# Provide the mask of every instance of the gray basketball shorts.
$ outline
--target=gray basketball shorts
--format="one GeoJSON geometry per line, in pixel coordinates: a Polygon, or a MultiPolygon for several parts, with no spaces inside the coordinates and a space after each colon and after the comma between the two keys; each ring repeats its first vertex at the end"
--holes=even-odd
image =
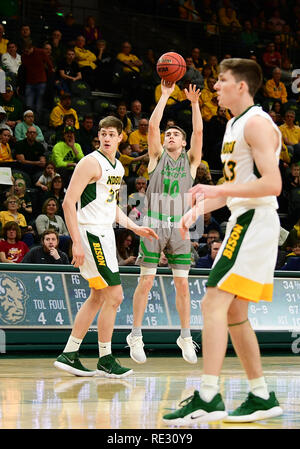
{"type": "Polygon", "coordinates": [[[160,227],[152,229],[157,233],[159,240],[154,239],[150,240],[141,238],[140,242],[139,253],[136,263],[142,267],[147,267],[152,268],[157,267],[160,257],[162,251],[167,258],[169,266],[174,269],[185,270],[189,270],[191,263],[191,244],[190,240],[183,240],[180,234],[179,229],[175,227],[167,228],[160,227]]]}

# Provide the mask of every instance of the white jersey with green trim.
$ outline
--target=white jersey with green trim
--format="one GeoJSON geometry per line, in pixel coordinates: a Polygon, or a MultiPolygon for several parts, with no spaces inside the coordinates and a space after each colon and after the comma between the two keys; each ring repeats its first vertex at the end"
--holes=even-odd
{"type": "MultiPolygon", "coordinates": [[[[222,146],[221,157],[223,168],[223,174],[226,182],[237,184],[241,184],[258,179],[260,175],[254,161],[251,148],[246,141],[244,135],[244,129],[249,118],[257,115],[266,118],[271,123],[278,136],[278,145],[276,149],[276,155],[278,162],[281,149],[281,132],[267,113],[263,111],[260,106],[253,105],[247,109],[240,115],[231,119],[227,124],[222,146]]],[[[277,209],[278,205],[277,200],[275,196],[263,196],[265,197],[249,198],[227,197],[227,206],[231,209],[238,207],[244,207],[248,209],[263,206],[268,206],[277,209]]]]}
{"type": "Polygon", "coordinates": [[[97,150],[84,157],[93,157],[101,167],[102,171],[102,175],[100,179],[95,182],[88,184],[82,193],[79,201],[78,202],[77,213],[78,223],[84,225],[102,225],[106,227],[111,226],[115,221],[118,196],[124,174],[124,169],[120,161],[116,159],[114,165],[108,160],[104,154],[97,150]]]}

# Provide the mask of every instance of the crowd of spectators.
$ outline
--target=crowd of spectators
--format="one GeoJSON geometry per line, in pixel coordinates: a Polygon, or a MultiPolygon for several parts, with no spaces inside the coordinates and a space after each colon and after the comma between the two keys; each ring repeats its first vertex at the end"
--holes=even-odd
{"type": "MultiPolygon", "coordinates": [[[[0,166],[12,169],[13,185],[0,184],[0,223],[2,234],[0,245],[0,262],[14,262],[44,260],[39,263],[70,261],[72,256],[71,240],[64,222],[62,202],[75,166],[82,157],[99,148],[97,129],[98,122],[104,115],[116,115],[124,124],[123,138],[117,155],[125,169],[122,209],[137,223],[142,223],[145,212],[144,200],[148,181],[148,119],[161,94],[159,78],[156,71],[157,56],[152,49],[145,48],[143,54],[137,54],[134,41],[120,40],[118,52],[111,51],[109,37],[103,35],[95,17],[88,17],[85,24],[79,25],[70,12],[58,26],[52,26],[43,42],[33,34],[29,23],[20,24],[17,38],[6,34],[5,25],[0,24],[0,70],[5,72],[6,84],[0,98],[0,166]],[[101,92],[112,93],[115,100],[100,100],[101,92]]],[[[180,0],[176,2],[159,2],[166,7],[172,5],[173,16],[185,22],[195,22],[205,30],[205,40],[200,43],[196,41],[189,51],[165,47],[165,52],[173,50],[183,54],[187,65],[187,72],[177,84],[164,112],[161,131],[162,143],[165,127],[175,124],[185,129],[189,141],[191,130],[191,108],[183,90],[191,83],[201,89],[200,104],[204,125],[203,159],[197,171],[195,183],[217,184],[223,182],[220,155],[222,140],[227,122],[231,117],[230,111],[218,106],[214,85],[219,74],[219,63],[223,58],[244,57],[256,60],[263,68],[264,82],[255,99],[271,117],[282,133],[282,149],[280,157],[280,166],[283,182],[282,192],[278,199],[281,224],[287,238],[279,244],[277,269],[299,268],[300,252],[300,75],[295,64],[300,60],[291,56],[300,53],[300,1],[265,0],[262,6],[254,0],[246,7],[247,2],[180,0]],[[224,46],[219,46],[221,34],[224,46]]],[[[202,219],[202,224],[191,229],[192,266],[210,268],[223,238],[229,211],[225,207],[202,219]]],[[[119,265],[134,265],[138,252],[138,242],[132,233],[116,230],[119,265]]],[[[167,266],[166,258],[162,253],[160,265],[167,266]]]]}

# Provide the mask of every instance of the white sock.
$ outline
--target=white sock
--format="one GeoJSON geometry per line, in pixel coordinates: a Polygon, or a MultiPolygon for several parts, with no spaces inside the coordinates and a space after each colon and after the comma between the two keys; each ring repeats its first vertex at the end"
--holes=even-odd
{"type": "Polygon", "coordinates": [[[187,338],[191,337],[191,333],[189,328],[182,328],[181,331],[180,336],[183,338],[187,338]]]}
{"type": "Polygon", "coordinates": [[[70,335],[70,336],[64,349],[63,352],[73,352],[78,351],[82,342],[82,339],[79,339],[70,335]]]}
{"type": "Polygon", "coordinates": [[[202,399],[207,402],[210,402],[213,398],[219,391],[219,386],[218,384],[219,380],[219,376],[209,375],[204,375],[206,374],[202,375],[202,379],[200,389],[199,391],[201,399],[202,399]]]}
{"type": "Polygon", "coordinates": [[[267,400],[269,398],[269,394],[268,387],[267,385],[264,377],[262,377],[258,378],[249,380],[250,388],[251,392],[255,395],[262,398],[267,400]]]}
{"type": "Polygon", "coordinates": [[[106,342],[106,343],[98,341],[99,351],[99,356],[102,357],[111,354],[111,342],[106,342]]]}

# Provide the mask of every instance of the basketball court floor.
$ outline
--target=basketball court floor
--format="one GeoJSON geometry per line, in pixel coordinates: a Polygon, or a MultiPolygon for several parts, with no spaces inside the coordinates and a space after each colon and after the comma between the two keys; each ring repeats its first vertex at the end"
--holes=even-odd
{"type": "MultiPolygon", "coordinates": [[[[192,394],[195,389],[199,389],[203,360],[199,358],[197,365],[189,365],[181,357],[150,357],[145,365],[137,365],[129,358],[120,358],[122,365],[134,369],[134,375],[123,379],[110,379],[101,377],[83,378],[76,377],[58,370],[53,366],[54,358],[24,358],[0,357],[0,429],[165,429],[169,428],[162,421],[162,416],[177,407],[178,403],[192,394]]],[[[260,422],[244,424],[233,424],[218,422],[195,425],[195,428],[216,429],[300,429],[300,356],[269,356],[263,358],[264,373],[271,390],[275,391],[280,404],[284,410],[283,416],[260,422]]],[[[221,375],[221,392],[229,412],[235,408],[247,397],[248,386],[244,373],[236,357],[226,357],[221,375]]],[[[82,362],[90,369],[95,369],[97,359],[81,357],[82,362]]]]}

